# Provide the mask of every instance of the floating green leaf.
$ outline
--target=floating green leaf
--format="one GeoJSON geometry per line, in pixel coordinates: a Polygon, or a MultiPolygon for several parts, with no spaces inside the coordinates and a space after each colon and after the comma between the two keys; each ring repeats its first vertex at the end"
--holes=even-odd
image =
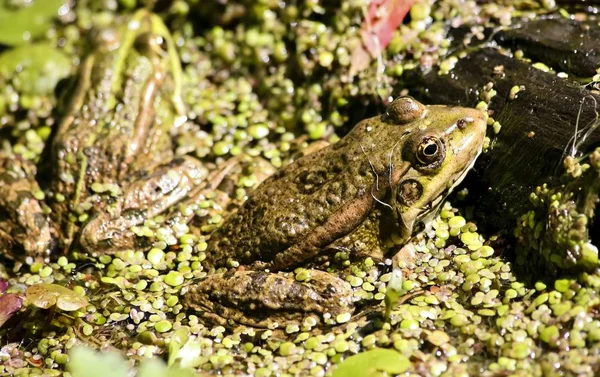
{"type": "Polygon", "coordinates": [[[381,376],[381,373],[396,374],[403,373],[408,370],[411,365],[410,360],[405,356],[391,349],[374,349],[369,351],[354,355],[344,360],[333,372],[333,377],[358,377],[381,376]]]}
{"type": "Polygon", "coordinates": [[[137,377],[192,377],[196,375],[189,369],[183,369],[177,366],[172,366],[168,367],[162,359],[155,358],[151,359],[147,359],[141,362],[138,370],[137,377]]]}
{"type": "Polygon", "coordinates": [[[385,302],[386,310],[384,316],[386,322],[389,322],[391,311],[396,305],[398,303],[398,299],[407,292],[402,289],[403,278],[401,269],[394,268],[391,274],[391,277],[386,287],[386,291],[385,302]]]}
{"type": "MultiPolygon", "coordinates": [[[[118,351],[102,352],[97,352],[85,346],[79,346],[72,349],[69,354],[69,361],[67,365],[67,369],[73,377],[126,377],[134,375],[130,371],[129,364],[123,356],[118,351]]],[[[192,377],[196,375],[191,369],[184,369],[178,366],[172,366],[168,367],[162,359],[158,358],[144,359],[140,364],[136,376],[139,377],[192,377]]]]}
{"type": "Polygon", "coordinates": [[[170,369],[178,367],[183,368],[194,368],[205,362],[206,360],[202,355],[202,344],[195,338],[190,339],[189,335],[190,333],[188,327],[181,327],[173,333],[174,334],[170,337],[168,365],[170,369]]]}
{"type": "Polygon", "coordinates": [[[74,311],[86,306],[88,302],[87,298],[79,295],[70,289],[56,284],[38,284],[32,286],[27,289],[26,294],[27,299],[34,305],[40,308],[47,309],[55,305],[60,309],[66,311],[74,311]]]}
{"type": "Polygon", "coordinates": [[[170,338],[169,349],[169,353],[168,364],[169,366],[173,365],[177,357],[179,351],[182,347],[189,339],[189,329],[185,326],[176,330],[170,338]]]}
{"type": "Polygon", "coordinates": [[[207,361],[207,357],[202,356],[203,345],[196,339],[189,339],[174,356],[175,359],[182,368],[194,368],[199,366],[207,361]]]}
{"type": "Polygon", "coordinates": [[[29,46],[22,46],[5,52],[0,55],[0,75],[7,77],[11,77],[15,89],[24,94],[35,95],[44,95],[51,94],[59,80],[63,79],[69,74],[71,67],[71,61],[62,51],[48,44],[38,44],[29,46]]]}
{"type": "Polygon", "coordinates": [[[0,2],[0,44],[11,45],[19,45],[41,36],[52,26],[52,21],[58,14],[59,9],[68,2],[66,0],[36,0],[31,5],[17,9],[12,9],[7,5],[7,1],[0,2]]]}
{"type": "Polygon", "coordinates": [[[116,377],[127,377],[129,373],[128,363],[119,352],[115,351],[106,352],[102,353],[98,353],[91,349],[83,346],[79,346],[73,348],[69,353],[69,361],[67,365],[67,369],[73,377],[103,377],[107,376],[116,377]]]}

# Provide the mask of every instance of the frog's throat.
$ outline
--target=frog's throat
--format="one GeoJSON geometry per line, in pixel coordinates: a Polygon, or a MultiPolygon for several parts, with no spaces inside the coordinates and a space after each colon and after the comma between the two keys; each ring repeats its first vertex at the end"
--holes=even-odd
{"type": "Polygon", "coordinates": [[[441,209],[442,205],[451,191],[447,190],[434,199],[429,205],[428,208],[416,217],[414,222],[412,231],[413,233],[417,230],[415,228],[420,229],[420,223],[422,223],[424,228],[427,229],[435,217],[441,209]]]}

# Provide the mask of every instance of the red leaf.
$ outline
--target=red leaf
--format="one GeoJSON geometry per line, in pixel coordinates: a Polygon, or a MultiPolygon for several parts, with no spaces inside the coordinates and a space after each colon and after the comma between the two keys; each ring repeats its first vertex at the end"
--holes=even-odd
{"type": "Polygon", "coordinates": [[[388,45],[392,38],[394,33],[400,25],[413,4],[415,0],[375,0],[370,3],[367,19],[365,20],[361,29],[361,37],[366,48],[373,57],[379,55],[384,48],[388,45]]]}
{"type": "Polygon", "coordinates": [[[351,76],[368,67],[372,59],[380,55],[380,54],[390,42],[394,33],[400,25],[413,4],[415,0],[373,0],[370,5],[366,19],[363,22],[360,33],[363,44],[356,47],[352,53],[350,73],[351,76]]]}
{"type": "Polygon", "coordinates": [[[23,300],[18,296],[14,294],[5,294],[0,297],[0,327],[15,313],[21,308],[23,300]]]}

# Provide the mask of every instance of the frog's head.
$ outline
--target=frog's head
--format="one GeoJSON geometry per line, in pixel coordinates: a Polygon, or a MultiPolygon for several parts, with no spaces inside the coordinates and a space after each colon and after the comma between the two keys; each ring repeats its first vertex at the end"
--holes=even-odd
{"type": "Polygon", "coordinates": [[[407,170],[395,182],[390,203],[395,210],[400,228],[400,234],[403,239],[409,238],[413,232],[413,229],[421,223],[427,223],[437,212],[443,200],[453,188],[461,182],[481,152],[486,130],[486,123],[483,112],[471,108],[438,106],[425,106],[410,97],[401,97],[394,100],[389,106],[385,114],[386,121],[406,126],[405,139],[402,149],[402,158],[407,170]]]}

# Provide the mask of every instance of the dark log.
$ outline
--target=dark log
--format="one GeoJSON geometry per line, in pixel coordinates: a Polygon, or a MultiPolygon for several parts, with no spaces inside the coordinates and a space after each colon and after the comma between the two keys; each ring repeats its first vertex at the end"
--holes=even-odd
{"type": "MultiPolygon", "coordinates": [[[[497,93],[489,103],[489,114],[502,125],[499,135],[491,135],[491,149],[481,156],[466,183],[478,212],[483,214],[484,222],[496,228],[514,229],[518,216],[530,209],[529,196],[537,186],[547,183],[556,188],[563,169],[563,160],[571,150],[576,132],[599,122],[600,95],[589,86],[584,86],[573,80],[573,71],[579,76],[593,75],[600,64],[600,33],[598,29],[586,30],[585,26],[569,20],[546,19],[532,21],[513,30],[501,32],[494,36],[498,43],[523,50],[526,57],[535,57],[534,61],[540,61],[570,74],[570,78],[561,78],[550,72],[545,72],[496,48],[488,47],[471,52],[459,60],[454,69],[447,75],[440,75],[436,71],[422,72],[417,71],[405,76],[405,80],[398,89],[408,88],[410,93],[426,103],[456,104],[474,107],[480,100],[480,96],[486,83],[493,83],[493,88],[497,93]],[[514,99],[510,99],[511,87],[523,86],[514,99]]],[[[586,155],[600,145],[600,127],[596,127],[583,142],[579,133],[576,157],[586,155]]],[[[589,235],[598,243],[598,231],[590,227],[589,235]]]]}
{"type": "Polygon", "coordinates": [[[598,14],[598,8],[600,5],[600,1],[596,0],[556,0],[556,6],[561,7],[566,9],[570,12],[575,12],[579,11],[588,14],[598,14]]]}
{"type": "Polygon", "coordinates": [[[596,74],[596,69],[600,68],[600,28],[597,21],[578,22],[560,17],[541,19],[523,23],[516,28],[499,32],[493,37],[499,44],[514,49],[521,49],[526,51],[526,57],[536,61],[541,61],[557,71],[563,71],[581,77],[591,77],[596,74]]]}
{"type": "MultiPolygon", "coordinates": [[[[429,103],[456,104],[474,107],[479,101],[479,95],[485,83],[492,82],[497,93],[490,103],[491,116],[503,126],[500,133],[492,138],[492,149],[480,157],[471,180],[479,197],[478,206],[489,215],[488,219],[500,226],[508,226],[526,203],[529,194],[538,185],[557,177],[566,151],[574,135],[579,115],[579,128],[595,120],[600,96],[572,82],[534,68],[524,62],[501,54],[495,49],[487,48],[470,54],[458,62],[454,70],[448,75],[439,75],[433,71],[423,75],[415,75],[407,85],[418,98],[429,103]],[[509,100],[510,89],[515,86],[525,86],[514,100],[509,100]],[[503,66],[504,75],[494,74],[494,67],[503,66]]],[[[600,143],[600,129],[596,129],[578,149],[582,152],[588,152],[600,143]]]]}

